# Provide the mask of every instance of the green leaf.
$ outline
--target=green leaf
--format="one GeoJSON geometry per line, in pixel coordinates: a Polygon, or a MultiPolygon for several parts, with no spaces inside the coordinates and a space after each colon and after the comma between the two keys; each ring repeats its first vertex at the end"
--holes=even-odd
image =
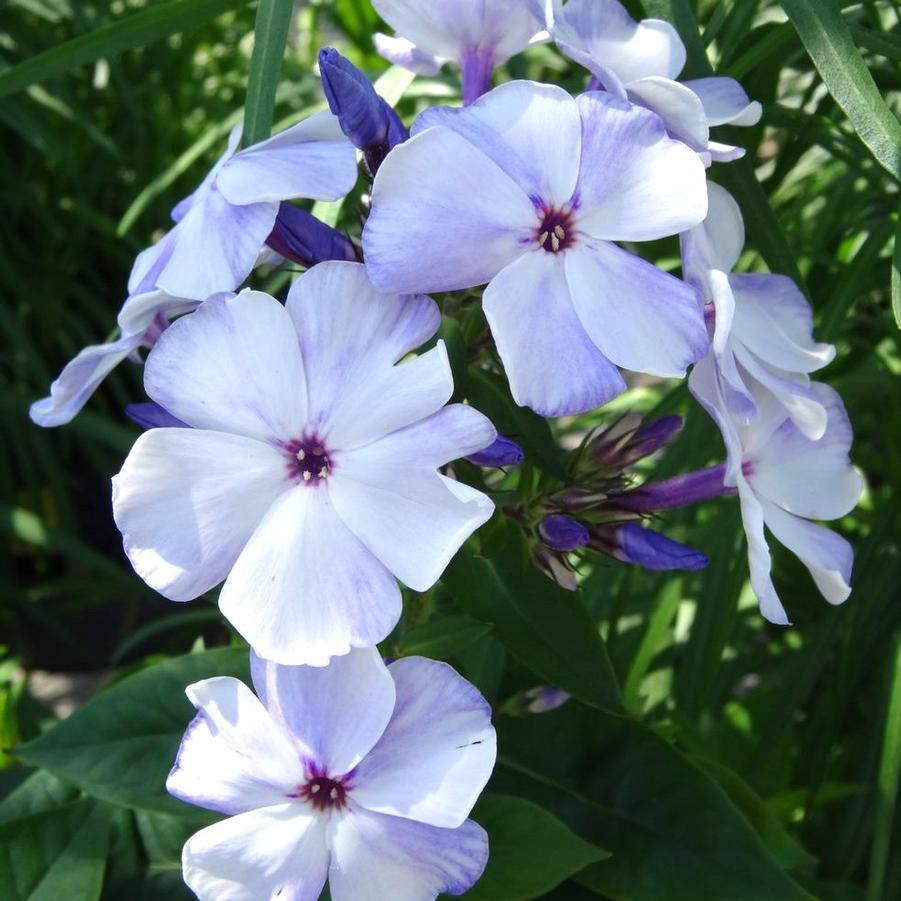
{"type": "Polygon", "coordinates": [[[28,763],[44,767],[96,797],[126,806],[200,817],[198,813],[165,793],[165,779],[173,763],[183,733],[193,714],[193,708],[184,695],[184,689],[190,683],[217,675],[246,676],[248,653],[242,649],[220,649],[175,658],[143,670],[121,681],[91,700],[53,728],[28,744],[14,751],[15,756],[28,763]]]}
{"type": "Polygon", "coordinates": [[[503,378],[472,367],[467,382],[467,396],[470,403],[488,417],[500,433],[511,438],[521,445],[526,455],[526,461],[534,463],[546,472],[561,480],[566,479],[559,449],[547,420],[527,408],[516,406],[503,378]]]}
{"type": "Polygon", "coordinates": [[[782,0],[782,5],[834,99],[847,115],[858,135],[876,159],[894,178],[901,180],[901,125],[883,100],[868,68],[855,45],[847,25],[835,0],[782,0]]]}
{"type": "Polygon", "coordinates": [[[46,811],[62,805],[75,799],[78,792],[74,787],[60,780],[52,774],[44,770],[37,770],[29,775],[0,801],[0,824],[46,811]]]}
{"type": "Polygon", "coordinates": [[[523,664],[544,679],[588,703],[603,709],[621,710],[623,705],[615,675],[597,626],[585,609],[580,593],[565,591],[537,572],[529,559],[527,549],[517,526],[509,521],[505,526],[506,539],[496,555],[489,560],[478,557],[467,546],[457,554],[445,573],[443,581],[460,607],[477,619],[494,625],[493,635],[523,664]]]}
{"type": "Polygon", "coordinates": [[[399,643],[399,648],[402,656],[421,655],[441,660],[447,660],[474,644],[477,640],[491,631],[491,625],[473,619],[465,615],[445,617],[423,625],[404,634],[399,643]]]}
{"type": "Polygon", "coordinates": [[[575,701],[553,712],[529,717],[495,717],[499,738],[501,773],[494,778],[506,791],[505,775],[518,780],[516,789],[559,815],[584,838],[612,851],[612,857],[581,872],[575,881],[610,898],[632,901],[692,901],[709,898],[724,901],[810,901],[810,897],[785,874],[735,804],[709,774],[649,728],[631,718],[587,708],[575,701]]]}
{"type": "Polygon", "coordinates": [[[901,215],[899,215],[894,240],[892,262],[891,288],[892,308],[896,324],[901,329],[901,215]]]}
{"type": "Polygon", "coordinates": [[[472,901],[527,901],[543,896],[566,879],[593,863],[606,859],[609,853],[581,838],[547,810],[525,799],[504,795],[486,794],[474,809],[473,818],[488,831],[490,851],[488,865],[482,877],[465,896],[472,901]]]}
{"type": "Polygon", "coordinates": [[[90,800],[86,800],[0,825],[0,897],[7,901],[96,901],[100,898],[106,864],[109,830],[109,808],[90,800]]]}
{"type": "Polygon", "coordinates": [[[18,91],[31,85],[62,74],[79,66],[115,56],[127,50],[141,47],[174,34],[187,32],[204,24],[221,13],[244,5],[243,0],[170,0],[152,6],[127,18],[96,29],[65,42],[0,72],[0,97],[18,91]]]}
{"type": "Polygon", "coordinates": [[[294,6],[293,0],[259,0],[254,28],[254,43],[249,74],[242,142],[245,147],[265,140],[271,135],[276,91],[294,6]]]}

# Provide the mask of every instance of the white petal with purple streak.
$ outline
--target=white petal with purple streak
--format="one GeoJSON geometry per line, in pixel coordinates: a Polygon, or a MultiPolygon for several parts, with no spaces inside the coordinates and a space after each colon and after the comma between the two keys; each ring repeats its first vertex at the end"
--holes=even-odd
{"type": "Polygon", "coordinates": [[[762,109],[760,103],[751,100],[738,81],[727,77],[709,77],[682,82],[685,86],[692,90],[700,99],[703,104],[706,116],[711,127],[723,124],[731,124],[739,126],[748,126],[756,124],[761,119],[762,109]]]}

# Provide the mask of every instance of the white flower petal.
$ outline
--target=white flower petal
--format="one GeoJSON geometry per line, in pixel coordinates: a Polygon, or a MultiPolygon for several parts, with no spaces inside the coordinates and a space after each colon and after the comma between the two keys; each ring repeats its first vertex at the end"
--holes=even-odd
{"type": "Polygon", "coordinates": [[[378,32],[373,35],[373,39],[377,52],[384,58],[391,62],[417,74],[428,75],[434,75],[438,73],[444,60],[421,51],[415,44],[405,38],[393,37],[378,32]]]}
{"type": "Polygon", "coordinates": [[[241,205],[305,198],[320,200],[337,200],[349,192],[357,180],[356,150],[342,133],[336,117],[326,110],[316,114],[264,141],[240,151],[224,164],[216,179],[216,186],[231,204],[241,205]]]}
{"type": "Polygon", "coordinates": [[[317,265],[293,282],[286,305],[299,335],[310,400],[307,429],[318,434],[329,446],[347,450],[368,442],[434,413],[449,399],[453,391],[453,380],[443,344],[411,361],[396,366],[397,361],[429,339],[440,325],[440,315],[436,303],[423,295],[380,294],[373,288],[361,263],[327,262],[317,265]]]}
{"type": "Polygon", "coordinates": [[[449,489],[434,468],[444,462],[482,448],[493,440],[494,430],[484,417],[469,408],[455,406],[444,409],[428,419],[341,456],[328,488],[336,509],[348,527],[376,557],[402,581],[416,591],[424,591],[433,585],[464,541],[492,515],[494,507],[489,498],[475,490],[465,499],[449,489]]]}
{"type": "Polygon", "coordinates": [[[140,345],[143,335],[139,333],[125,336],[116,341],[105,344],[88,346],[82,350],[66,365],[50,387],[50,395],[31,404],[28,414],[34,423],[43,427],[53,427],[66,424],[74,418],[107,375],[121,362],[140,345]]]}
{"type": "Polygon", "coordinates": [[[140,435],[113,482],[113,515],[123,537],[126,554],[139,575],[147,584],[173,601],[192,600],[222,581],[271,504],[287,488],[285,464],[281,453],[266,444],[240,436],[204,430],[157,428],[140,435]]]}
{"type": "Polygon", "coordinates": [[[161,289],[176,297],[203,300],[218,292],[234,291],[250,273],[263,246],[275,223],[278,207],[277,202],[232,206],[214,185],[198,197],[180,221],[161,239],[138,255],[129,278],[128,287],[130,295],[161,289]]]}
{"type": "Polygon", "coordinates": [[[458,896],[469,889],[482,874],[488,857],[488,839],[483,829],[470,820],[455,829],[443,829],[403,818],[371,813],[354,807],[349,814],[336,822],[331,833],[332,858],[329,870],[329,887],[333,901],[431,901],[441,892],[458,896]]]}
{"type": "Polygon", "coordinates": [[[745,244],[745,232],[743,219],[737,203],[725,189],[713,182],[708,182],[708,212],[703,222],[680,236],[684,272],[688,280],[699,287],[707,283],[707,273],[711,270],[718,270],[723,273],[729,273],[737,264],[745,244]]]}
{"type": "Polygon", "coordinates": [[[746,154],[746,150],[738,146],[725,144],[720,142],[708,141],[707,154],[709,158],[706,164],[709,165],[710,161],[721,162],[728,162],[743,158],[746,154]]]}
{"type": "Polygon", "coordinates": [[[567,280],[576,312],[592,341],[609,360],[623,368],[663,376],[683,376],[688,366],[703,356],[710,345],[697,293],[693,288],[642,259],[606,242],[593,242],[567,252],[565,266],[567,280]]]}
{"type": "Polygon", "coordinates": [[[850,594],[850,581],[853,564],[853,552],[848,542],[833,531],[789,513],[773,503],[762,501],[766,525],[780,542],[800,559],[809,571],[823,597],[831,604],[842,604],[850,594]]]}
{"type": "Polygon", "coordinates": [[[352,649],[346,656],[334,657],[326,667],[283,666],[251,653],[251,672],[256,692],[270,714],[283,731],[292,737],[301,756],[323,768],[332,777],[347,774],[367,755],[382,735],[395,707],[395,683],[375,647],[352,649]]]}
{"type": "Polygon", "coordinates": [[[726,77],[709,77],[682,82],[685,86],[692,90],[702,101],[707,118],[711,127],[723,124],[731,124],[739,126],[748,126],[756,124],[761,119],[762,109],[760,103],[751,101],[739,82],[734,79],[726,77]]]}
{"type": "Polygon", "coordinates": [[[504,83],[465,108],[433,107],[420,114],[413,126],[414,134],[436,126],[445,126],[456,132],[492,160],[520,186],[527,196],[538,199],[546,205],[561,206],[572,198],[577,181],[581,142],[581,122],[576,102],[567,92],[557,86],[521,80],[504,83]]]}
{"type": "Polygon", "coordinates": [[[704,151],[708,148],[709,132],[703,106],[698,98],[690,89],[679,83],[670,79],[661,77],[647,77],[629,83],[627,87],[629,99],[657,113],[663,120],[669,135],[685,143],[698,153],[704,151]]]}
{"type": "Polygon", "coordinates": [[[491,723],[491,708],[479,692],[447,664],[420,657],[407,657],[392,663],[389,670],[397,687],[397,699],[393,714],[381,738],[353,775],[353,801],[372,811],[413,819],[435,826],[454,828],[463,823],[491,775],[496,757],[496,735],[491,723]]]}
{"type": "Polygon", "coordinates": [[[297,438],[305,424],[307,405],[305,377],[296,334],[290,317],[278,301],[261,292],[245,291],[236,297],[210,300],[190,316],[178,320],[164,332],[149,355],[145,369],[145,387],[150,397],[179,419],[198,429],[211,428],[265,440],[297,438]]]}
{"type": "Polygon", "coordinates": [[[564,269],[564,260],[569,251],[559,254],[536,250],[521,257],[492,280],[483,296],[483,308],[504,366],[513,396],[518,404],[528,406],[545,416],[556,416],[580,413],[599,407],[626,389],[617,369],[598,349],[588,336],[573,307],[564,269]]]}
{"type": "MultiPolygon", "coordinates": [[[[352,647],[368,647],[384,639],[397,622],[401,611],[400,592],[394,579],[381,562],[343,525],[330,498],[335,485],[297,486],[282,495],[270,509],[238,559],[220,593],[220,610],[261,656],[282,664],[326,665],[331,657],[347,654],[352,647]]],[[[338,482],[334,474],[328,477],[331,483],[338,482]]]]}
{"type": "Polygon", "coordinates": [[[761,612],[765,619],[775,624],[787,626],[790,622],[773,585],[771,575],[772,561],[764,530],[764,514],[762,506],[752,490],[740,475],[738,484],[743,526],[746,533],[751,586],[757,596],[761,612]]]}
{"type": "Polygon", "coordinates": [[[239,121],[230,129],[225,150],[204,178],[195,191],[180,200],[173,208],[171,212],[171,217],[174,222],[179,222],[198,199],[202,198],[209,189],[225,162],[233,156],[239,145],[243,129],[243,121],[239,121]]]}
{"type": "Polygon", "coordinates": [[[292,901],[317,901],[327,878],[329,859],[326,819],[309,813],[309,808],[296,802],[253,810],[227,819],[201,830],[189,839],[183,850],[183,870],[185,882],[201,901],[262,901],[266,899],[288,899],[292,901]]]}
{"type": "Polygon", "coordinates": [[[662,120],[652,112],[601,92],[587,92],[577,99],[582,120],[582,153],[577,194],[579,205],[577,221],[579,228],[593,237],[606,240],[652,240],[681,232],[700,223],[708,211],[705,167],[696,153],[683,143],[668,137],[662,120]]]}
{"type": "Polygon", "coordinates": [[[754,450],[749,458],[751,470],[748,478],[757,494],[779,505],[795,515],[819,519],[833,519],[843,516],[856,506],[863,488],[862,479],[849,463],[848,454],[853,437],[850,423],[841,400],[833,390],[815,382],[811,387],[815,396],[827,412],[827,429],[819,440],[811,440],[801,433],[791,420],[787,420],[775,431],[764,445],[754,450]]]}
{"type": "Polygon", "coordinates": [[[785,276],[765,274],[732,274],[729,279],[735,298],[735,310],[732,333],[735,339],[740,341],[761,360],[783,370],[810,373],[828,364],[835,356],[835,346],[814,341],[812,313],[809,303],[792,280],[785,276]]]}
{"type": "Polygon", "coordinates": [[[254,694],[239,680],[228,677],[217,677],[194,683],[185,690],[198,712],[185,733],[174,765],[167,779],[166,786],[169,793],[189,803],[227,814],[236,814],[257,808],[285,803],[304,780],[303,763],[286,737],[254,694]]]}
{"type": "Polygon", "coordinates": [[[442,126],[426,130],[393,149],[379,169],[372,190],[372,210],[363,231],[364,254],[370,279],[379,290],[401,293],[454,290],[483,284],[523,252],[523,241],[530,241],[538,220],[534,206],[525,193],[505,171],[456,132],[442,126]]]}

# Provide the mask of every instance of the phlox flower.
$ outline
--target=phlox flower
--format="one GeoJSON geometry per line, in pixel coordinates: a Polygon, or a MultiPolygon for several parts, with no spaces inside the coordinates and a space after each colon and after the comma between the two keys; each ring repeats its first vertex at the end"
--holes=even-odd
{"type": "Polygon", "coordinates": [[[145,365],[145,387],[150,398],[189,428],[151,428],[138,439],[113,483],[113,512],[132,566],[149,585],[173,601],[193,599],[225,580],[218,600],[223,614],[260,654],[283,663],[326,664],[331,657],[384,639],[399,619],[402,601],[395,577],[419,592],[432,586],[463,541],[492,514],[493,505],[485,495],[437,472],[438,467],[493,443],[497,433],[485,417],[466,405],[445,406],[454,388],[444,343],[399,366],[394,364],[433,335],[440,321],[436,304],[426,296],[381,295],[373,289],[361,264],[335,261],[317,265],[293,282],[285,307],[264,293],[245,290],[233,298],[209,301],[165,330],[145,365]]]}
{"type": "Polygon", "coordinates": [[[736,201],[722,187],[710,182],[708,214],[704,222],[681,236],[683,269],[686,280],[701,292],[708,320],[714,325],[709,364],[715,366],[729,414],[747,425],[757,416],[756,387],[762,387],[776,398],[800,430],[811,439],[818,439],[826,429],[827,414],[819,389],[812,385],[809,374],[827,365],[836,356],[833,345],[814,341],[812,312],[809,303],[792,280],[779,274],[732,274],[744,244],[744,224],[736,201]]]}
{"type": "Polygon", "coordinates": [[[454,59],[462,68],[464,104],[469,104],[490,88],[492,71],[513,55],[523,50],[542,33],[542,24],[536,14],[537,4],[518,0],[373,0],[373,6],[382,18],[395,29],[396,35],[392,37],[377,33],[374,38],[379,53],[390,61],[420,74],[435,74],[444,62],[454,59]]]}
{"type": "Polygon", "coordinates": [[[177,296],[203,300],[217,292],[236,290],[250,273],[275,225],[281,201],[299,198],[336,201],[352,189],[357,177],[355,148],[345,139],[334,116],[325,110],[266,140],[236,152],[241,132],[239,125],[232,130],[225,152],[195,191],[180,201],[171,211],[175,225],[165,236],[137,256],[129,280],[129,293],[136,294],[157,288],[177,296]]]}
{"type": "Polygon", "coordinates": [[[728,453],[724,484],[738,490],[744,529],[747,537],[751,584],[765,619],[778,624],[790,623],[771,579],[771,558],[764,527],[805,565],[826,601],[840,605],[849,595],[854,553],[849,543],[835,532],[808,520],[830,520],[842,517],[854,508],[862,492],[862,479],[851,465],[848,456],[853,437],[846,411],[836,391],[821,383],[812,383],[811,390],[826,412],[826,428],[819,440],[811,440],[795,424],[773,395],[757,387],[754,392],[759,415],[746,426],[730,415],[714,365],[707,359],[693,369],[689,382],[692,392],[719,424],[728,453]]]}
{"type": "Polygon", "coordinates": [[[418,116],[411,139],[390,152],[374,181],[371,212],[363,232],[364,257],[372,282],[382,291],[450,291],[488,283],[482,304],[516,401],[550,417],[581,412],[605,403],[626,388],[617,366],[660,376],[683,376],[688,365],[706,353],[708,341],[697,292],[686,284],[612,242],[653,240],[696,226],[707,212],[704,167],[694,152],[666,135],[662,121],[652,112],[597,91],[574,98],[558,87],[516,80],[498,87],[465,109],[434,108],[418,116]]]}
{"type": "Polygon", "coordinates": [[[709,128],[721,124],[752,125],[759,121],[763,110],[758,102],[751,102],[739,82],[729,77],[709,77],[681,82],[676,81],[686,62],[685,48],[674,27],[664,20],[647,19],[637,23],[617,0],[570,0],[564,5],[561,0],[554,0],[548,6],[548,26],[550,34],[560,50],[592,73],[595,86],[653,110],[664,119],[669,133],[711,159],[725,161],[744,156],[744,149],[709,141],[709,128]]]}
{"type": "Polygon", "coordinates": [[[132,296],[126,300],[116,319],[121,336],[113,342],[85,347],[65,367],[50,387],[50,395],[33,403],[29,411],[32,421],[41,426],[52,427],[65,424],[72,420],[107,375],[120,363],[143,347],[152,347],[173,316],[193,310],[197,305],[196,301],[175,298],[162,291],[155,290],[132,296]]]}
{"type": "Polygon", "coordinates": [[[213,678],[189,686],[186,693],[199,712],[186,732],[166,786],[172,794],[186,801],[230,816],[190,837],[183,850],[183,879],[202,901],[260,901],[277,898],[316,901],[327,879],[333,901],[432,901],[439,893],[462,894],[480,877],[488,856],[487,836],[481,827],[467,817],[495,766],[496,742],[490,708],[478,691],[446,664],[419,657],[403,658],[386,667],[374,648],[354,650],[323,668],[278,665],[251,654],[251,671],[256,697],[239,679],[213,678]]]}

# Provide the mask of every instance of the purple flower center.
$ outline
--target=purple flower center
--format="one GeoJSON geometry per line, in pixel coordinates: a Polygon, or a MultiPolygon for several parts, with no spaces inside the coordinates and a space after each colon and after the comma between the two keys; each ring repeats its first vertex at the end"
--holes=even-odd
{"type": "Polygon", "coordinates": [[[297,797],[309,803],[318,811],[340,810],[347,806],[347,787],[342,779],[333,779],[323,774],[314,773],[305,784],[300,787],[296,794],[297,797]]]}
{"type": "Polygon", "coordinates": [[[293,480],[313,487],[328,478],[333,465],[329,452],[324,444],[316,435],[299,439],[293,439],[284,445],[289,475],[293,480]]]}
{"type": "Polygon", "coordinates": [[[566,249],[574,243],[576,234],[575,225],[571,208],[567,205],[560,209],[543,207],[539,211],[541,221],[535,232],[535,239],[544,250],[553,253],[557,253],[566,249]]]}

